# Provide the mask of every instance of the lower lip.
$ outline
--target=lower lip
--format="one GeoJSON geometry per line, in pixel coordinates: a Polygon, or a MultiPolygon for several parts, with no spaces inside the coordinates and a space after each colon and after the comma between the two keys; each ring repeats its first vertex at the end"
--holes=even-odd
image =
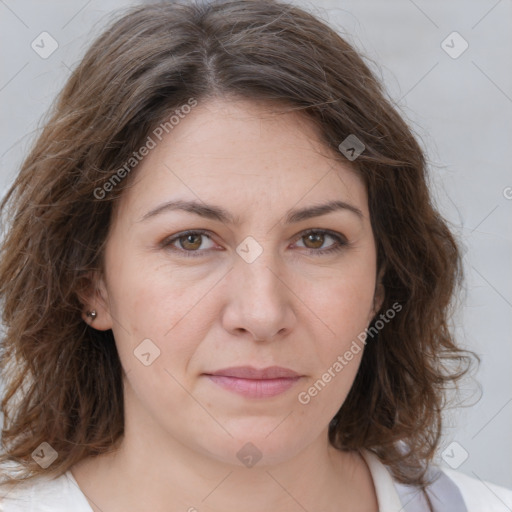
{"type": "Polygon", "coordinates": [[[228,390],[250,398],[267,398],[276,396],[286,391],[296,384],[300,377],[290,378],[262,379],[245,379],[219,375],[207,375],[208,378],[221,387],[228,390]]]}

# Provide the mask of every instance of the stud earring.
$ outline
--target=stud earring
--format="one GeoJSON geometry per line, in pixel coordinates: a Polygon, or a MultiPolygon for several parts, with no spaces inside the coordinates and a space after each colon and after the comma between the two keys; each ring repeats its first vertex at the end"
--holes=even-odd
{"type": "Polygon", "coordinates": [[[90,317],[93,322],[96,319],[97,315],[97,314],[96,310],[91,310],[93,311],[87,311],[86,313],[87,317],[90,317]]]}

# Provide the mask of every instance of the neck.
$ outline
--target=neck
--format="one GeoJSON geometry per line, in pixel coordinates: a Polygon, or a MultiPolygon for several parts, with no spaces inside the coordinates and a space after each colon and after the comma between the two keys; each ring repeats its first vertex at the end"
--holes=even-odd
{"type": "Polygon", "coordinates": [[[256,463],[252,468],[222,460],[204,450],[191,448],[154,424],[149,417],[138,414],[126,414],[125,434],[114,451],[79,463],[73,469],[74,475],[94,511],[149,510],[156,512],[178,511],[191,512],[222,512],[238,510],[257,512],[264,510],[283,512],[310,510],[339,511],[342,503],[345,510],[377,510],[372,481],[368,468],[358,453],[338,451],[329,444],[327,428],[312,442],[292,456],[274,464],[256,463]]]}

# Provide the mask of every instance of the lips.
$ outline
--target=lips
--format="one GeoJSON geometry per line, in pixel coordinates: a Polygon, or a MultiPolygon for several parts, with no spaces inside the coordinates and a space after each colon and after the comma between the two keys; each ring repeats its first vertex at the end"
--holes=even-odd
{"type": "Polygon", "coordinates": [[[205,375],[214,383],[224,389],[238,394],[248,398],[269,398],[283,393],[295,385],[302,376],[291,369],[275,366],[259,369],[249,366],[242,366],[240,367],[233,367],[220,370],[205,375]]]}
{"type": "Polygon", "coordinates": [[[271,379],[290,378],[301,377],[298,373],[290,369],[277,366],[273,366],[261,369],[257,369],[250,366],[241,366],[237,367],[233,367],[220,370],[214,372],[208,375],[216,375],[243,379],[266,380],[271,379]]]}

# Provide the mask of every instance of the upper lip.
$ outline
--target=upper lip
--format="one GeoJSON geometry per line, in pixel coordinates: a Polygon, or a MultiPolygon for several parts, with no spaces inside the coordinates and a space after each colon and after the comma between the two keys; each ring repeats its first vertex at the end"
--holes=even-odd
{"type": "Polygon", "coordinates": [[[301,376],[296,372],[287,368],[276,366],[272,366],[260,369],[255,368],[251,366],[239,366],[237,367],[232,367],[219,370],[207,374],[210,375],[227,376],[236,378],[260,380],[265,380],[283,378],[295,378],[301,376]]]}

